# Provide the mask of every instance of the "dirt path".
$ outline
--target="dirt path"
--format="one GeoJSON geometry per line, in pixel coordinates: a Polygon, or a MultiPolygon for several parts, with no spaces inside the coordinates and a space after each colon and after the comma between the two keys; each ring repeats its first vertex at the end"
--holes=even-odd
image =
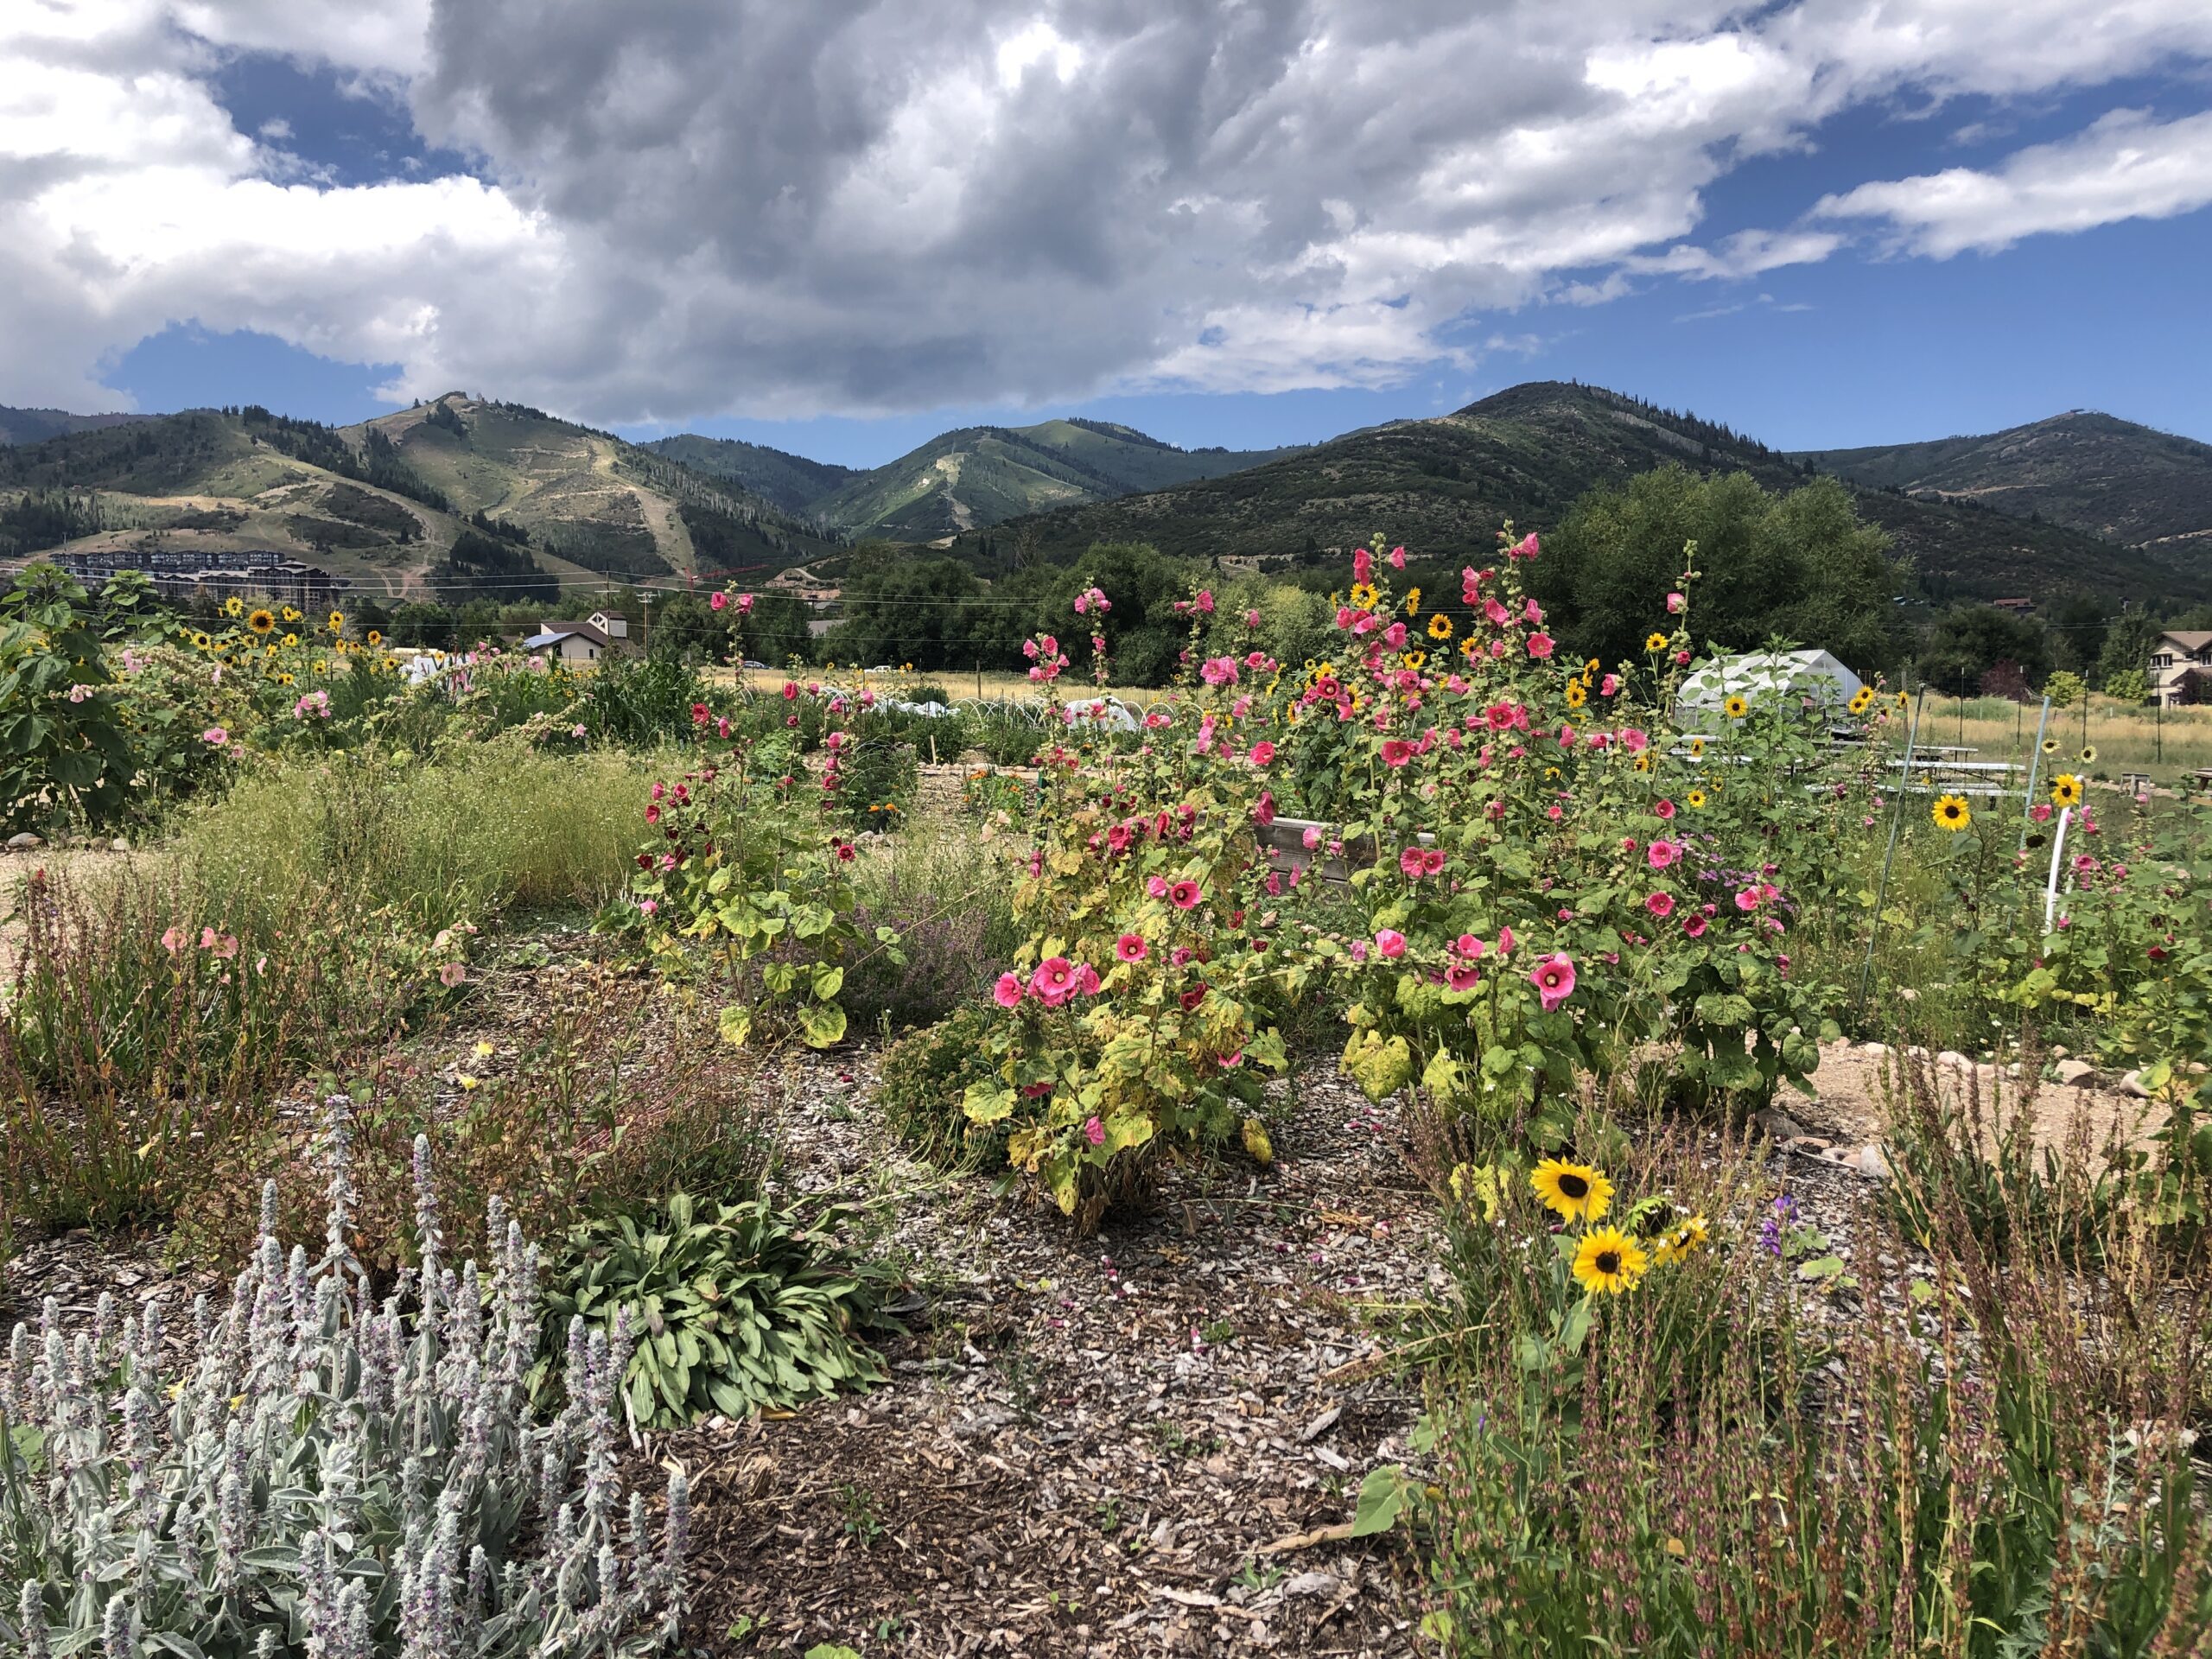
{"type": "Polygon", "coordinates": [[[771,1654],[842,1641],[868,1654],[1003,1652],[1101,1655],[1275,1652],[1381,1656],[1410,1652],[1421,1591],[1409,1560],[1389,1544],[1325,1544],[1266,1554],[1269,1542],[1350,1518],[1360,1478],[1373,1466],[1405,1459],[1418,1404],[1400,1382],[1341,1374],[1377,1344],[1361,1305],[1411,1300],[1435,1279],[1433,1202],[1409,1175],[1395,1112],[1376,1110],[1322,1070],[1281,1086],[1273,1168],[1239,1164],[1171,1171],[1147,1213],[1090,1242],[1073,1239],[1058,1214],[995,1193],[982,1178],[946,1178],[905,1158],[875,1117],[865,1061],[810,1066],[784,1127],[791,1190],[877,1200],[887,1218],[885,1244],[912,1259],[925,1298],[912,1338],[891,1348],[892,1381],[869,1395],[830,1400],[786,1421],[694,1429],[654,1449],[691,1471],[702,1592],[693,1640],[729,1646],[734,1628],[771,1654]]]}

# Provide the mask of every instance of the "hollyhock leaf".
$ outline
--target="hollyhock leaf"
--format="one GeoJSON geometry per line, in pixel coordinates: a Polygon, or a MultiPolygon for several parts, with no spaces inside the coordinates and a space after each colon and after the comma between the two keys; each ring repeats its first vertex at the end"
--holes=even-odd
{"type": "Polygon", "coordinates": [[[753,1022],[753,1014],[750,1009],[734,1005],[723,1008],[718,1016],[717,1029],[721,1039],[734,1046],[742,1047],[748,1039],[753,1022]]]}

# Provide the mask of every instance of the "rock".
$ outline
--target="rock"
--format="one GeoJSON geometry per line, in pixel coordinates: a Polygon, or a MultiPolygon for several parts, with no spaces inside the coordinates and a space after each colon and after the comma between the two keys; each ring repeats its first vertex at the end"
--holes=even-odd
{"type": "Polygon", "coordinates": [[[1758,1128],[1770,1140],[1777,1143],[1788,1141],[1805,1135],[1809,1132],[1785,1112],[1773,1107],[1768,1107],[1755,1112],[1753,1121],[1758,1128]]]}
{"type": "Polygon", "coordinates": [[[1906,987],[1898,988],[1897,995],[1901,1001],[1909,1003],[1916,1003],[1919,999],[1920,993],[1916,988],[1906,987]]]}
{"type": "Polygon", "coordinates": [[[110,850],[118,853],[127,853],[130,849],[130,842],[126,838],[118,836],[110,842],[110,850]]]}
{"type": "Polygon", "coordinates": [[[1972,1070],[1974,1063],[1970,1058],[1958,1052],[1946,1049],[1938,1052],[1936,1060],[1937,1065],[1947,1069],[1962,1071],[1972,1070]]]}
{"type": "Polygon", "coordinates": [[[1303,1441],[1311,1442],[1325,1433],[1337,1422],[1341,1416],[1342,1408],[1338,1405],[1330,1407],[1322,1412],[1306,1426],[1300,1437],[1303,1441]]]}
{"type": "Polygon", "coordinates": [[[1335,1577],[1325,1572],[1315,1570],[1300,1573],[1286,1581],[1281,1588],[1284,1599],[1313,1598],[1334,1599],[1341,1593],[1341,1585],[1335,1577]]]}
{"type": "Polygon", "coordinates": [[[27,831],[19,833],[9,838],[5,844],[9,850],[27,850],[37,849],[45,844],[41,836],[27,831]]]}
{"type": "Polygon", "coordinates": [[[1882,1150],[1878,1146],[1870,1145],[1860,1149],[1853,1160],[1854,1166],[1866,1175],[1885,1180],[1891,1179],[1892,1172],[1882,1150]]]}
{"type": "Polygon", "coordinates": [[[1832,1142],[1823,1138],[1811,1135],[1802,1135],[1789,1142],[1789,1151],[1812,1157],[1821,1157],[1832,1148],[1832,1142]]]}
{"type": "Polygon", "coordinates": [[[2094,1069],[2086,1062],[2075,1058],[2060,1060],[2055,1069],[2056,1078],[2060,1084],[2074,1087],[2083,1088],[2093,1086],[2095,1077],[2094,1069]]]}
{"type": "Polygon", "coordinates": [[[2139,1071],[2136,1070],[2130,1070],[2120,1079],[2116,1086],[2119,1092],[2133,1098],[2143,1099],[2151,1098],[2151,1092],[2142,1081],[2139,1071]]]}
{"type": "Polygon", "coordinates": [[[1859,1046],[1859,1052],[1871,1057],[1878,1058],[1886,1056],[1891,1052],[1887,1046],[1878,1041],[1868,1041],[1859,1046]]]}
{"type": "Polygon", "coordinates": [[[2049,1051],[2050,1054],[2056,1058],[2063,1058],[2069,1056],[2070,1052],[2065,1046],[2059,1044],[2052,1044],[2049,1051]]]}

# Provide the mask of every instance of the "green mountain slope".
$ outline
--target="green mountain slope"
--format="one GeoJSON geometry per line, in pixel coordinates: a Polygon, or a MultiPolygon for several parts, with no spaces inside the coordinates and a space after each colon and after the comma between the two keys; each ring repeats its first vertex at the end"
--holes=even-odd
{"type": "Polygon", "coordinates": [[[2075,411],[1993,434],[1891,446],[1806,452],[1798,457],[1850,481],[1924,497],[1971,500],[2021,518],[2037,517],[2090,534],[2193,563],[2212,560],[2212,446],[2093,411],[2075,411]]]}
{"type": "Polygon", "coordinates": [[[1014,517],[1233,473],[1294,451],[1182,450],[1121,424],[1058,418],[1024,428],[976,427],[950,431],[892,462],[861,474],[812,505],[826,522],[851,532],[915,540],[940,537],[1014,517]]]}
{"type": "Polygon", "coordinates": [[[805,517],[815,504],[860,475],[856,469],[813,460],[747,442],[683,434],[647,442],[643,448],[702,474],[728,481],[794,516],[805,517]]]}
{"type": "Polygon", "coordinates": [[[0,407],[0,445],[32,444],[52,437],[141,421],[150,417],[131,414],[79,415],[55,409],[0,407]]]}
{"type": "MultiPolygon", "coordinates": [[[[1600,388],[1541,381],[1513,387],[1450,415],[1367,429],[1231,475],[1054,512],[961,536],[957,549],[982,564],[1001,564],[1017,542],[1044,558],[1072,557],[1095,542],[1141,541],[1184,556],[1289,561],[1336,555],[1376,535],[1451,561],[1487,557],[1503,519],[1540,531],[1555,524],[1584,490],[1672,462],[1702,471],[1745,471],[1771,488],[1803,481],[1802,464],[1724,427],[1675,414],[1600,388]]],[[[2071,592],[2190,599],[2212,596],[2212,571],[2186,569],[2055,524],[2034,524],[1993,512],[1862,489],[1860,512],[1885,524],[1931,595],[2053,597],[2071,592]]]]}
{"type": "MultiPolygon", "coordinates": [[[[526,588],[550,576],[576,583],[787,568],[831,550],[835,545],[754,496],[619,439],[521,407],[452,396],[343,429],[270,416],[264,410],[200,410],[87,430],[0,450],[0,552],[20,555],[57,544],[52,540],[4,535],[10,505],[38,504],[20,520],[64,524],[62,550],[272,550],[300,557],[387,595],[427,596],[456,578],[446,561],[464,519],[474,514],[524,533],[513,582],[526,588]]],[[[474,584],[488,594],[502,584],[487,574],[474,584]]]]}

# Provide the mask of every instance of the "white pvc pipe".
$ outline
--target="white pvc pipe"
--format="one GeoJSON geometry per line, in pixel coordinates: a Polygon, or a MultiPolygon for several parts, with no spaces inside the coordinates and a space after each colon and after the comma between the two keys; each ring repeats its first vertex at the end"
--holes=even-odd
{"type": "Polygon", "coordinates": [[[2049,931],[2053,923],[2067,830],[2072,810],[2070,806],[2061,809],[2054,837],[2052,858],[2046,889],[2044,931],[2049,931]]]}

